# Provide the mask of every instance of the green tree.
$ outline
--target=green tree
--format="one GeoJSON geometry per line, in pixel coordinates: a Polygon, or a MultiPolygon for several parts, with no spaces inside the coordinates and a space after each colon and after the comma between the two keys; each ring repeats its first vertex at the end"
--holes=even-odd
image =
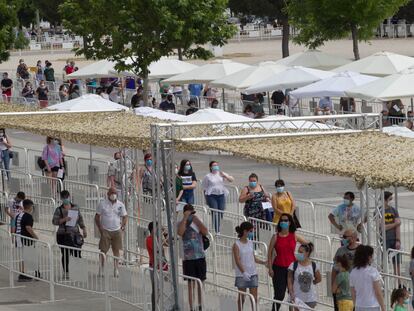
{"type": "Polygon", "coordinates": [[[0,0],[0,63],[4,61],[8,60],[9,56],[10,56],[9,51],[12,47],[14,43],[15,37],[13,28],[17,25],[16,10],[15,6],[10,5],[10,1],[4,0],[0,0]]]}
{"type": "Polygon", "coordinates": [[[227,20],[224,14],[224,12],[227,7],[227,0],[183,0],[179,1],[170,1],[168,4],[170,12],[173,12],[180,24],[178,31],[178,39],[175,44],[178,52],[179,59],[182,60],[183,56],[190,58],[199,58],[206,59],[212,56],[210,52],[203,48],[203,45],[210,42],[216,46],[222,46],[236,33],[236,28],[232,25],[227,24],[227,20]]]}
{"type": "MultiPolygon", "coordinates": [[[[228,4],[223,0],[180,0],[176,1],[166,0],[67,0],[59,7],[65,27],[73,33],[84,37],[84,46],[77,50],[77,54],[83,54],[89,59],[109,59],[115,61],[117,70],[129,70],[142,77],[146,83],[149,72],[148,68],[151,63],[158,60],[162,57],[173,53],[176,48],[181,48],[184,53],[201,55],[204,47],[200,46],[210,40],[215,44],[223,44],[230,28],[224,27],[222,23],[222,12],[218,14],[215,7],[224,7],[228,4]],[[186,19],[190,20],[192,25],[201,25],[200,29],[185,29],[190,26],[186,19]],[[225,30],[222,38],[219,34],[221,29],[225,30]]],[[[144,92],[148,84],[144,83],[144,92]]],[[[209,54],[204,52],[205,57],[209,54]]]]}
{"type": "Polygon", "coordinates": [[[323,44],[325,41],[338,39],[346,37],[351,34],[353,43],[353,51],[355,59],[360,59],[358,42],[364,40],[369,40],[373,36],[376,29],[381,22],[386,18],[393,15],[400,7],[408,2],[408,0],[291,0],[288,5],[287,9],[291,23],[298,28],[299,33],[294,40],[311,48],[315,48],[323,44]]]}
{"type": "Polygon", "coordinates": [[[40,13],[40,16],[51,24],[55,26],[62,23],[62,17],[59,10],[59,6],[65,1],[63,0],[33,0],[35,4],[36,8],[38,8],[40,13]]]}
{"type": "Polygon", "coordinates": [[[396,14],[397,18],[401,19],[405,19],[409,24],[414,23],[414,0],[410,0],[405,6],[401,7],[397,13],[396,14]]]}
{"type": "Polygon", "coordinates": [[[29,27],[30,25],[31,24],[35,22],[36,16],[36,9],[35,5],[34,0],[15,0],[15,4],[16,2],[18,7],[17,13],[17,17],[19,22],[19,27],[29,27]]]}
{"type": "Polygon", "coordinates": [[[289,56],[289,48],[290,28],[289,21],[286,9],[286,5],[291,0],[229,0],[229,7],[232,12],[241,14],[246,15],[254,15],[260,17],[269,17],[278,19],[278,20],[282,26],[282,56],[285,57],[289,56]]]}

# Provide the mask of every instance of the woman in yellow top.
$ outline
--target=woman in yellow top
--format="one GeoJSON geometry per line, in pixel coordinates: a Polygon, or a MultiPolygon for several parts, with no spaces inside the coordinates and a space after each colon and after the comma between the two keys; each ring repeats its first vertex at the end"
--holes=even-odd
{"type": "Polygon", "coordinates": [[[281,215],[284,213],[287,213],[293,216],[296,207],[295,202],[291,193],[284,190],[285,184],[283,180],[276,180],[275,185],[276,189],[276,193],[272,194],[272,205],[274,212],[273,222],[278,223],[281,215]]]}

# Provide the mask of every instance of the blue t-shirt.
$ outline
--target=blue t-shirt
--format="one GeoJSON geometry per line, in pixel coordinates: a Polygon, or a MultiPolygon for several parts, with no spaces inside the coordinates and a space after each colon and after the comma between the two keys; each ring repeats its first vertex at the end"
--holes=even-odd
{"type": "Polygon", "coordinates": [[[202,88],[203,90],[203,85],[201,84],[189,84],[188,87],[191,96],[200,96],[201,94],[202,88]]]}

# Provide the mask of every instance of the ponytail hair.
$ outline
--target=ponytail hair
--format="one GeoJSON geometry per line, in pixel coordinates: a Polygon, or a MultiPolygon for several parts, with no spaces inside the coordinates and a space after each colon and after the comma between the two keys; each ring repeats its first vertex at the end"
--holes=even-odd
{"type": "Polygon", "coordinates": [[[406,293],[406,289],[404,288],[393,289],[391,296],[391,307],[401,298],[405,298],[406,293]]]}
{"type": "Polygon", "coordinates": [[[244,232],[244,231],[248,231],[254,228],[253,224],[247,221],[242,223],[238,226],[236,226],[235,231],[237,232],[238,236],[238,238],[241,238],[243,236],[244,232]]]}
{"type": "Polygon", "coordinates": [[[302,247],[305,251],[306,253],[307,251],[309,258],[314,250],[314,244],[311,242],[307,243],[309,244],[303,244],[299,247],[302,247]]]}

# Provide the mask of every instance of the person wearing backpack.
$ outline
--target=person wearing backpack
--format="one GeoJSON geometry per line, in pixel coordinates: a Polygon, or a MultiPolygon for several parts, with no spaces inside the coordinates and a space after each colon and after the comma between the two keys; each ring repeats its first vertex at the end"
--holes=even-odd
{"type": "MultiPolygon", "coordinates": [[[[258,276],[256,266],[257,263],[266,265],[266,261],[259,260],[254,253],[254,246],[253,242],[254,234],[253,230],[254,230],[253,224],[249,222],[244,222],[235,228],[239,238],[233,245],[232,251],[235,264],[235,276],[236,274],[235,285],[239,291],[245,293],[247,288],[257,303],[258,289],[258,276]]],[[[246,296],[240,293],[238,299],[238,311],[243,310],[243,304],[246,296]]]]}
{"type": "MultiPolygon", "coordinates": [[[[321,282],[321,274],[318,265],[309,258],[315,246],[310,242],[307,244],[302,244],[295,255],[296,259],[288,268],[288,287],[291,300],[294,304],[297,298],[304,302],[308,306],[311,308],[315,308],[317,303],[317,294],[315,285],[321,282]]],[[[295,311],[300,310],[295,307],[295,311]]]]}

